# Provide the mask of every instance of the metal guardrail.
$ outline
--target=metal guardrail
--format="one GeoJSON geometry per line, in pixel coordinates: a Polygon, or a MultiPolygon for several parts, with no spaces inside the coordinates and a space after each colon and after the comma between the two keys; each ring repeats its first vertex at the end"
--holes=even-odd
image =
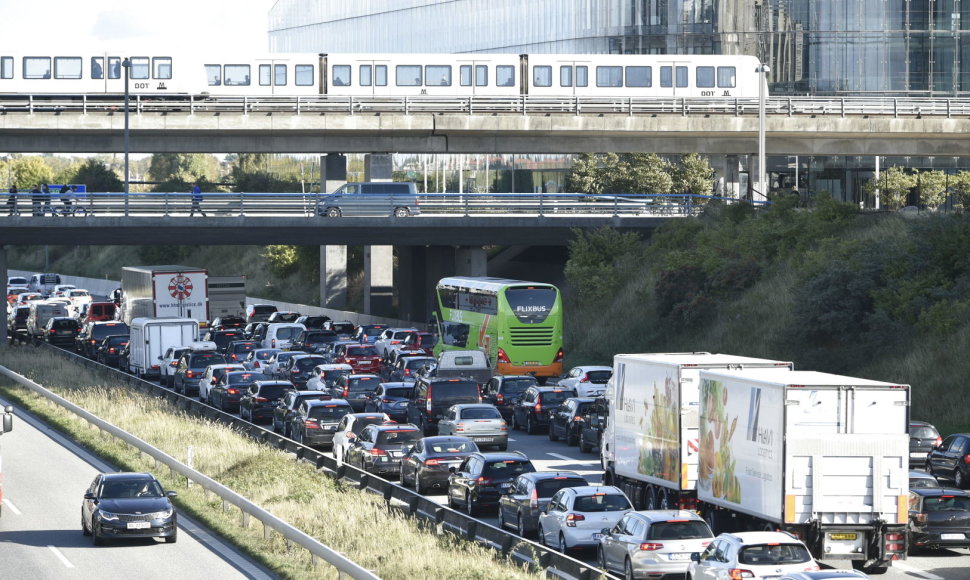
{"type": "MultiPolygon", "coordinates": [[[[305,446],[269,430],[158,385],[108,367],[65,350],[43,344],[39,346],[89,368],[112,371],[130,387],[167,401],[178,409],[205,419],[222,423],[260,442],[295,455],[296,459],[310,462],[321,474],[351,482],[359,490],[371,492],[383,497],[388,506],[401,509],[410,516],[424,519],[436,525],[437,529],[500,551],[506,557],[544,572],[548,577],[569,580],[589,580],[614,577],[596,567],[434,502],[411,490],[347,464],[338,464],[332,456],[305,446]]],[[[207,489],[214,492],[219,488],[229,493],[221,497],[301,546],[335,566],[338,570],[355,578],[378,578],[364,569],[365,575],[357,575],[328,560],[296,539],[309,539],[311,547],[316,544],[350,564],[350,570],[364,570],[342,556],[219,484],[132,436],[0,365],[0,372],[48,398],[112,434],[121,433],[125,442],[135,441],[147,448],[137,447],[207,489]],[[293,530],[298,533],[291,538],[270,522],[281,522],[284,530],[293,530]]]]}
{"type": "MultiPolygon", "coordinates": [[[[548,218],[586,216],[621,217],[679,217],[697,215],[708,202],[738,203],[735,198],[686,194],[650,194],[594,195],[583,193],[428,193],[417,196],[420,215],[402,219],[429,217],[511,216],[548,218]]],[[[94,217],[140,216],[145,217],[190,217],[192,213],[192,193],[112,193],[90,192],[76,195],[69,213],[56,192],[52,193],[50,201],[29,192],[20,192],[18,196],[15,214],[11,216],[0,211],[0,219],[52,216],[67,219],[94,217]]],[[[318,207],[323,207],[328,194],[310,193],[212,193],[205,193],[200,206],[208,217],[292,216],[325,219],[340,219],[319,217],[318,207]]],[[[368,202],[366,212],[375,213],[380,204],[368,202]]],[[[391,217],[394,208],[387,202],[386,217],[391,217]]],[[[353,211],[350,205],[345,205],[348,214],[353,211]]],[[[376,194],[383,203],[386,195],[376,194]]]]}
{"type": "MultiPolygon", "coordinates": [[[[168,95],[162,98],[132,94],[129,105],[130,114],[206,113],[269,114],[375,114],[380,113],[419,114],[487,114],[542,115],[553,114],[684,115],[758,116],[758,98],[614,97],[554,97],[527,95],[505,96],[298,96],[216,97],[193,95],[168,95]]],[[[970,116],[970,98],[904,97],[874,97],[776,96],[766,98],[765,113],[770,116],[817,116],[962,117],[970,116]]],[[[0,109],[3,113],[73,112],[83,114],[116,114],[124,111],[124,98],[117,96],[80,95],[26,95],[2,98],[0,109]]]]}

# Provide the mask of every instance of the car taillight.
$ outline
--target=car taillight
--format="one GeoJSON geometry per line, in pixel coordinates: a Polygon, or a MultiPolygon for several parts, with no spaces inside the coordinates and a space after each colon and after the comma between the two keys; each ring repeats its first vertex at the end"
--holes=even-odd
{"type": "Polygon", "coordinates": [[[965,464],[970,464],[970,454],[963,456],[963,460],[965,464]]]}
{"type": "Polygon", "coordinates": [[[436,459],[426,459],[424,462],[425,465],[434,466],[441,464],[440,460],[436,459]]]}
{"type": "Polygon", "coordinates": [[[755,578],[754,573],[749,570],[739,569],[735,569],[733,568],[728,570],[730,580],[740,580],[746,578],[755,578]]]}
{"type": "Polygon", "coordinates": [[[537,402],[534,409],[536,413],[540,413],[542,409],[541,402],[537,402]]]}
{"type": "Polygon", "coordinates": [[[411,373],[410,369],[406,369],[408,368],[404,369],[404,376],[407,377],[411,375],[411,373]]]}
{"type": "Polygon", "coordinates": [[[187,378],[193,378],[200,374],[192,370],[187,370],[185,374],[186,379],[187,378]]]}
{"type": "Polygon", "coordinates": [[[376,448],[373,448],[369,450],[369,454],[376,456],[383,456],[388,454],[384,451],[384,450],[376,448]]]}
{"type": "Polygon", "coordinates": [[[563,361],[564,357],[563,349],[561,347],[558,351],[556,356],[553,362],[558,363],[563,361]]]}
{"type": "Polygon", "coordinates": [[[497,354],[497,359],[499,363],[510,363],[510,360],[508,356],[502,348],[499,348],[497,354]]]}
{"type": "Polygon", "coordinates": [[[49,333],[51,334],[55,334],[56,332],[56,330],[52,328],[53,329],[50,329],[49,333]]]}
{"type": "Polygon", "coordinates": [[[460,424],[458,425],[456,425],[455,430],[457,432],[464,432],[465,428],[464,425],[460,424]]]}
{"type": "Polygon", "coordinates": [[[580,422],[584,419],[580,416],[574,416],[573,421],[576,422],[580,422]]]}
{"type": "Polygon", "coordinates": [[[276,339],[274,338],[275,339],[271,339],[271,348],[276,348],[276,339]]]}
{"type": "Polygon", "coordinates": [[[588,374],[584,374],[578,381],[582,383],[589,382],[589,379],[588,374]]]}
{"type": "Polygon", "coordinates": [[[902,551],[905,550],[905,535],[902,533],[887,533],[885,536],[886,550],[892,552],[902,551]]]}
{"type": "Polygon", "coordinates": [[[309,419],[309,418],[305,420],[305,428],[308,429],[320,429],[320,427],[316,419],[309,419]]]}
{"type": "Polygon", "coordinates": [[[384,398],[383,400],[382,398],[382,403],[385,404],[391,404],[393,401],[389,399],[384,398]]]}
{"type": "Polygon", "coordinates": [[[566,515],[566,525],[569,527],[575,527],[577,521],[585,521],[585,516],[578,514],[571,514],[566,515]]]}
{"type": "Polygon", "coordinates": [[[234,395],[239,393],[239,390],[234,388],[230,388],[226,390],[228,394],[232,394],[234,395]]]}
{"type": "Polygon", "coordinates": [[[117,350],[113,347],[109,347],[108,351],[109,355],[111,353],[115,353],[116,351],[117,350]]]}
{"type": "Polygon", "coordinates": [[[232,353],[230,356],[231,360],[235,361],[238,360],[237,354],[236,353],[232,353]]]}
{"type": "Polygon", "coordinates": [[[259,396],[255,397],[252,399],[256,402],[267,402],[270,400],[264,397],[257,397],[259,396]]]}
{"type": "Polygon", "coordinates": [[[480,485],[486,485],[492,483],[492,478],[483,476],[479,476],[476,480],[476,482],[480,485]]]}
{"type": "Polygon", "coordinates": [[[641,551],[654,551],[662,549],[665,545],[661,543],[641,543],[638,549],[641,551]]]}
{"type": "Polygon", "coordinates": [[[345,387],[342,392],[342,398],[347,398],[349,395],[349,387],[345,387]]]}
{"type": "Polygon", "coordinates": [[[292,371],[291,369],[291,374],[298,374],[300,371],[297,369],[293,369],[292,371]]]}
{"type": "Polygon", "coordinates": [[[538,497],[537,490],[534,488],[530,494],[529,505],[531,509],[538,509],[538,497]]]}

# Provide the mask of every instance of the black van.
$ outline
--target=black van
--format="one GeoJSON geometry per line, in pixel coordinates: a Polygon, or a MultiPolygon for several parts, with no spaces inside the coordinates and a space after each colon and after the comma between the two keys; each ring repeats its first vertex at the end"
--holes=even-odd
{"type": "Polygon", "coordinates": [[[482,403],[480,385],[476,381],[465,378],[440,379],[432,377],[422,377],[416,382],[407,405],[407,421],[422,428],[425,435],[436,434],[436,426],[443,415],[452,405],[467,403],[482,403]]]}
{"type": "Polygon", "coordinates": [[[321,196],[317,209],[318,215],[328,217],[354,216],[401,217],[420,215],[416,186],[413,182],[355,182],[345,184],[332,193],[321,196]]]}

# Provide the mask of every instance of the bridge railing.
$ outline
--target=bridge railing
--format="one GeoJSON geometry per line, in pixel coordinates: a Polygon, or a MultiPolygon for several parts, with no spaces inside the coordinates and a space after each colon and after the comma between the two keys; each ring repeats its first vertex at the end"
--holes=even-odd
{"type": "MultiPolygon", "coordinates": [[[[207,192],[195,208],[192,193],[182,192],[120,193],[87,192],[76,196],[69,211],[57,193],[52,193],[49,203],[43,195],[21,192],[18,196],[15,216],[9,216],[0,210],[0,215],[9,219],[50,216],[72,219],[87,217],[154,217],[173,218],[198,216],[215,217],[294,216],[318,219],[342,219],[321,217],[319,209],[325,206],[328,194],[308,193],[229,193],[207,192]]],[[[496,216],[553,217],[558,216],[668,217],[697,215],[706,204],[713,202],[736,203],[737,199],[687,194],[633,194],[537,193],[428,193],[417,196],[420,215],[414,217],[496,216]]],[[[391,216],[394,208],[389,202],[385,213],[374,217],[391,216]]],[[[378,208],[377,204],[366,203],[369,208],[378,208]]]]}

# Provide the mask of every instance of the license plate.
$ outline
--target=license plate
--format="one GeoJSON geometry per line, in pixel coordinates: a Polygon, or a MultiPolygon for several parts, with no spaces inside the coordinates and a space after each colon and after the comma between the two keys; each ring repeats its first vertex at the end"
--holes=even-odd
{"type": "Polygon", "coordinates": [[[541,364],[537,361],[527,361],[522,363],[522,364],[528,366],[538,366],[541,364]]]}
{"type": "Polygon", "coordinates": [[[671,561],[672,560],[689,560],[690,558],[690,553],[674,553],[669,555],[671,561]]]}
{"type": "Polygon", "coordinates": [[[403,454],[401,452],[397,451],[390,451],[388,452],[391,457],[399,457],[403,454]]]}
{"type": "Polygon", "coordinates": [[[473,439],[477,444],[478,442],[485,443],[489,443],[494,441],[494,437],[473,437],[473,439]]]}
{"type": "Polygon", "coordinates": [[[857,539],[858,535],[857,533],[832,533],[830,536],[832,540],[853,541],[857,539]]]}
{"type": "Polygon", "coordinates": [[[129,529],[147,529],[151,527],[150,522],[128,522],[126,527],[129,529]]]}
{"type": "Polygon", "coordinates": [[[926,456],[928,454],[921,452],[911,452],[910,455],[911,458],[921,458],[926,456]]]}
{"type": "Polygon", "coordinates": [[[511,487],[511,483],[501,483],[499,486],[500,489],[507,489],[511,487]]]}
{"type": "Polygon", "coordinates": [[[961,533],[944,533],[940,536],[942,540],[961,540],[965,539],[965,534],[961,533]]]}
{"type": "Polygon", "coordinates": [[[600,533],[594,533],[591,535],[591,539],[595,541],[597,541],[601,538],[602,534],[600,533]]]}

